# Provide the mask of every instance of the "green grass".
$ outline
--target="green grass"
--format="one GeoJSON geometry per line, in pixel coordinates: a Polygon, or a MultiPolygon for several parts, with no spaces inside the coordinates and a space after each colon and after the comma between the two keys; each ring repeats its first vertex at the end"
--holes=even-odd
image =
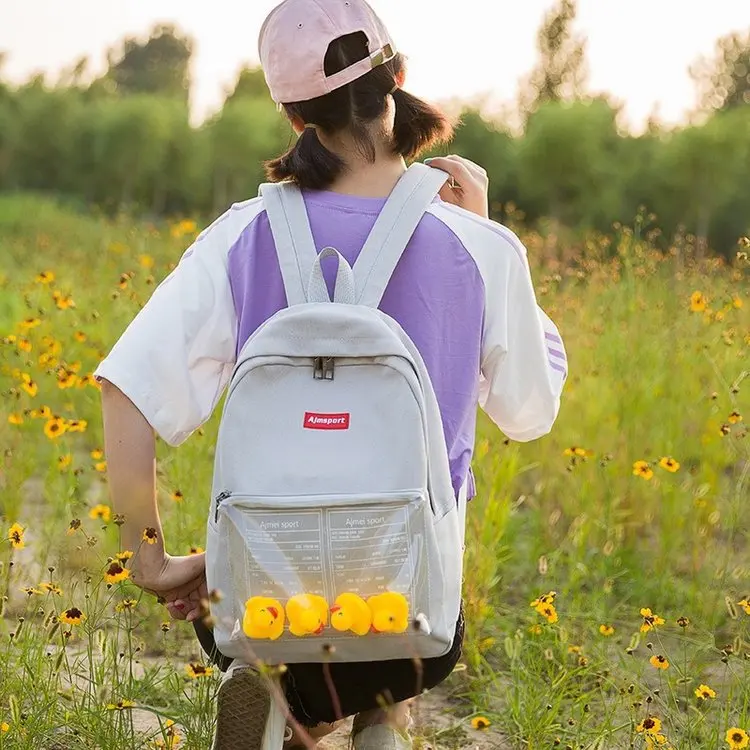
{"type": "MultiPolygon", "coordinates": [[[[668,746],[698,750],[729,747],[724,737],[729,726],[750,730],[750,616],[737,603],[750,592],[750,442],[745,421],[729,424],[732,411],[750,418],[750,308],[747,261],[739,256],[734,266],[693,259],[689,237],[661,257],[638,222],[633,229],[617,228],[610,237],[588,236],[565,243],[565,263],[556,260],[555,237],[521,232],[529,251],[540,303],[558,324],[567,343],[571,369],[559,419],[551,435],[528,445],[510,444],[484,417],[480,421],[475,467],[480,495],[470,504],[465,575],[465,603],[469,623],[463,670],[449,682],[457,716],[486,715],[514,749],[648,747],[637,727],[648,715],[659,717],[668,746]],[[528,603],[553,590],[559,620],[552,625],[528,603]],[[667,621],[656,630],[640,633],[642,607],[648,607],[667,621]],[[699,290],[708,298],[711,312],[690,312],[690,295],[699,290]],[[717,690],[716,700],[699,701],[693,691],[702,682],[717,690]],[[633,475],[633,463],[648,460],[655,474],[649,480],[633,475]],[[669,659],[668,670],[655,670],[648,659],[657,653],[669,659]],[[681,464],[675,474],[657,466],[668,455],[681,464]],[[574,445],[591,453],[575,460],[563,452],[574,445]],[[599,634],[603,623],[615,627],[613,636],[599,634]]],[[[0,198],[0,337],[17,336],[0,346],[0,447],[0,507],[4,530],[16,521],[26,528],[24,550],[0,542],[0,595],[4,595],[0,635],[0,718],[0,748],[149,747],[158,737],[144,715],[176,720],[182,748],[208,747],[216,677],[189,680],[184,665],[201,657],[190,628],[177,623],[163,633],[164,610],[126,581],[107,588],[101,573],[119,548],[117,525],[88,518],[92,506],[107,502],[105,477],[90,454],[102,445],[98,390],[86,384],[59,389],[56,367],[81,363],[76,377],[90,373],[191,240],[190,228],[82,216],[29,195],[0,198]],[[87,420],[86,430],[48,440],[43,431],[46,419],[23,414],[44,405],[64,419],[87,420]],[[56,614],[75,605],[88,616],[80,626],[55,623],[56,614]],[[46,580],[59,584],[63,594],[27,595],[19,590],[46,580]],[[36,274],[49,269],[56,275],[52,286],[35,283],[36,274]],[[139,600],[134,609],[116,612],[115,603],[131,596],[139,600]],[[58,309],[52,291],[73,299],[76,307],[58,309]],[[21,387],[24,372],[39,386],[33,397],[21,387]],[[121,700],[134,700],[139,710],[106,709],[121,700]],[[41,323],[25,333],[18,325],[29,317],[41,323]],[[73,518],[82,519],[81,529],[66,533],[73,518]],[[44,352],[59,362],[38,364],[44,352]],[[23,416],[23,424],[9,424],[9,415],[23,416]]],[[[159,445],[159,482],[166,540],[171,553],[183,554],[204,542],[216,417],[177,451],[159,445]]],[[[461,746],[459,731],[442,738],[445,747],[461,746]]]]}

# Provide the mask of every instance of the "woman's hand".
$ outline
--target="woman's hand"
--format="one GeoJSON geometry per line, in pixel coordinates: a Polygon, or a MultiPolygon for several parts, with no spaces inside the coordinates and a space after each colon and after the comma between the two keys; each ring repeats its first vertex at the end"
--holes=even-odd
{"type": "Polygon", "coordinates": [[[489,182],[487,171],[473,162],[460,156],[452,155],[445,157],[440,157],[424,160],[428,166],[440,169],[450,174],[452,178],[453,186],[449,181],[440,192],[440,196],[443,201],[459,206],[484,218],[489,218],[488,194],[489,182]]]}
{"type": "Polygon", "coordinates": [[[132,580],[139,586],[163,600],[172,618],[192,621],[206,614],[205,602],[209,599],[205,573],[205,553],[193,555],[178,557],[164,555],[160,563],[137,567],[132,580]]]}

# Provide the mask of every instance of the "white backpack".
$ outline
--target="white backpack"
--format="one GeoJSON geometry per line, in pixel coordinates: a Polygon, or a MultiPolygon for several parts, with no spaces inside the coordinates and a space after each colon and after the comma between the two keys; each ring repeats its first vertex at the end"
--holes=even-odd
{"type": "Polygon", "coordinates": [[[438,403],[421,355],[397,322],[377,309],[387,284],[417,225],[446,180],[446,174],[419,164],[407,170],[384,207],[353,269],[333,247],[316,252],[302,194],[292,184],[262,185],[261,192],[273,234],[289,306],[265,322],[243,346],[229,386],[218,436],[206,552],[208,587],[223,594],[212,606],[217,647],[224,655],[250,663],[371,661],[444,655],[451,648],[459,615],[462,573],[462,525],[451,478],[438,403]],[[334,300],[330,300],[320,263],[327,255],[338,258],[334,300]]]}

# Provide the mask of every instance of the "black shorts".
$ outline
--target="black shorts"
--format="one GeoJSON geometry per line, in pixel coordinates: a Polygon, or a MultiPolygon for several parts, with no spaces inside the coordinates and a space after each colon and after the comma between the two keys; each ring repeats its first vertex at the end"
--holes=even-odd
{"type": "MultiPolygon", "coordinates": [[[[332,723],[338,719],[380,707],[383,703],[394,704],[414,697],[444,681],[452,672],[461,657],[464,634],[464,619],[462,611],[459,616],[454,640],[449,652],[442,656],[418,661],[407,659],[371,662],[329,663],[328,670],[334,691],[330,690],[322,663],[287,664],[282,684],[289,707],[296,721],[308,728],[324,723],[332,723]],[[331,692],[336,695],[339,703],[337,708],[331,692]]],[[[204,651],[220,671],[226,671],[233,661],[218,652],[212,632],[199,620],[194,623],[196,634],[204,651]]]]}

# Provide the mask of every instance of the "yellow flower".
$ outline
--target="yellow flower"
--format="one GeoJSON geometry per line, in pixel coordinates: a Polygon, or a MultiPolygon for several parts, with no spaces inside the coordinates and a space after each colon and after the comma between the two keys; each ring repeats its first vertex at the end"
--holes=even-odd
{"type": "Polygon", "coordinates": [[[638,476],[646,480],[650,480],[653,476],[653,471],[651,468],[649,463],[643,460],[637,460],[633,465],[633,475],[638,476]]]}
{"type": "Polygon", "coordinates": [[[8,417],[8,423],[12,425],[20,425],[24,423],[23,415],[19,413],[11,413],[8,417]]]}
{"type": "Polygon", "coordinates": [[[659,462],[659,466],[664,469],[672,473],[674,473],[678,471],[681,465],[674,459],[670,457],[662,457],[659,462]]]}
{"type": "Polygon", "coordinates": [[[133,557],[133,552],[129,550],[126,550],[119,552],[115,555],[115,559],[122,564],[123,564],[133,557]]]}
{"type": "Polygon", "coordinates": [[[139,255],[138,261],[140,266],[145,269],[149,269],[153,268],[154,264],[154,260],[152,256],[145,254],[139,255]]]}
{"type": "Polygon", "coordinates": [[[477,716],[471,719],[471,726],[476,730],[485,730],[491,726],[491,722],[486,717],[482,716],[477,716]]]}
{"type": "Polygon", "coordinates": [[[51,410],[48,406],[44,405],[37,410],[32,410],[30,414],[32,418],[40,418],[49,419],[53,416],[51,410]]]}
{"type": "Polygon", "coordinates": [[[86,334],[83,332],[79,330],[78,330],[74,332],[74,337],[77,342],[82,343],[86,342],[87,338],[86,334]]]}
{"type": "Polygon", "coordinates": [[[82,433],[86,431],[88,425],[87,420],[70,420],[67,425],[67,430],[70,432],[78,432],[82,433]]]}
{"type": "Polygon", "coordinates": [[[750,596],[739,601],[738,604],[745,612],[748,615],[750,615],[750,596]]]}
{"type": "Polygon", "coordinates": [[[67,535],[72,535],[80,528],[81,524],[81,520],[76,518],[71,520],[67,531],[67,535]]]}
{"type": "Polygon", "coordinates": [[[58,457],[58,469],[62,471],[69,467],[72,462],[72,454],[66,454],[58,457]]]}
{"type": "Polygon", "coordinates": [[[116,703],[110,703],[106,705],[106,710],[123,710],[135,707],[136,703],[130,700],[120,700],[116,703]]]}
{"type": "Polygon", "coordinates": [[[641,616],[643,617],[644,621],[640,629],[642,633],[644,633],[656,628],[656,627],[664,624],[665,620],[661,617],[653,613],[650,608],[642,608],[640,611],[641,616]]]}
{"type": "Polygon", "coordinates": [[[24,330],[30,330],[40,325],[42,321],[38,318],[27,318],[20,323],[20,328],[24,330]]]}
{"type": "Polygon", "coordinates": [[[716,692],[711,688],[705,684],[701,684],[698,688],[695,689],[695,693],[696,697],[703,700],[716,698],[716,692]]]}
{"type": "Polygon", "coordinates": [[[41,595],[44,593],[35,587],[22,587],[20,590],[27,594],[29,597],[33,595],[41,595]]]}
{"type": "Polygon", "coordinates": [[[41,284],[48,285],[54,282],[55,278],[54,272],[50,271],[41,271],[36,277],[35,281],[41,284]]]}
{"type": "Polygon", "coordinates": [[[128,598],[121,601],[116,604],[115,609],[118,612],[128,611],[133,609],[138,603],[136,599],[128,598]]]}
{"type": "Polygon", "coordinates": [[[77,377],[74,371],[68,367],[60,367],[57,371],[57,383],[60,390],[74,387],[77,381],[77,377]]]}
{"type": "Polygon", "coordinates": [[[50,440],[54,440],[66,432],[67,426],[63,419],[59,417],[53,417],[45,423],[44,429],[44,433],[50,440]]]}
{"type": "Polygon", "coordinates": [[[21,383],[21,387],[27,394],[33,398],[37,395],[38,391],[38,387],[37,383],[30,378],[27,374],[23,374],[23,382],[21,383]]]}
{"type": "Polygon", "coordinates": [[[110,522],[111,514],[111,510],[109,506],[102,504],[98,504],[89,510],[89,518],[96,520],[100,520],[106,523],[110,522]]]}
{"type": "Polygon", "coordinates": [[[575,446],[571,446],[563,451],[563,455],[573,457],[579,457],[584,458],[593,456],[595,452],[579,447],[575,446]]]}
{"type": "Polygon", "coordinates": [[[202,547],[198,546],[190,546],[189,550],[189,554],[192,555],[200,554],[204,551],[202,547]]]}
{"type": "Polygon", "coordinates": [[[56,356],[60,354],[62,350],[62,346],[61,342],[57,340],[52,336],[44,336],[42,340],[44,344],[47,348],[49,352],[52,356],[56,356]]]}
{"type": "Polygon", "coordinates": [[[178,489],[179,490],[176,490],[172,493],[171,498],[174,502],[181,502],[184,498],[184,496],[182,492],[178,489]]]}
{"type": "Polygon", "coordinates": [[[547,619],[548,623],[553,624],[557,622],[559,618],[556,609],[553,604],[547,604],[541,603],[536,607],[536,611],[541,615],[547,619]]]}
{"type": "Polygon", "coordinates": [[[88,373],[78,378],[77,384],[76,388],[83,388],[87,386],[91,386],[97,389],[100,389],[100,387],[92,373],[88,373]]]}
{"type": "Polygon", "coordinates": [[[107,470],[107,462],[105,461],[99,461],[94,464],[94,468],[97,472],[101,473],[105,473],[107,470]]]}
{"type": "Polygon", "coordinates": [[[18,349],[26,353],[30,353],[32,349],[32,345],[29,340],[25,338],[20,338],[22,339],[18,339],[18,344],[17,342],[18,349]]]}
{"type": "Polygon", "coordinates": [[[60,621],[72,625],[77,625],[82,623],[86,618],[85,614],[75,607],[71,607],[71,608],[64,610],[59,616],[60,621]]]}
{"type": "Polygon", "coordinates": [[[707,305],[707,300],[705,296],[700,291],[696,291],[691,295],[690,302],[690,310],[693,312],[705,312],[707,305]]]}
{"type": "Polygon", "coordinates": [[[110,564],[104,574],[104,578],[108,583],[113,584],[126,580],[130,574],[129,570],[123,568],[120,563],[115,561],[110,564]]]}
{"type": "Polygon", "coordinates": [[[104,455],[103,451],[100,449],[95,449],[90,452],[91,457],[94,461],[98,461],[102,459],[104,455]]]}
{"type": "Polygon", "coordinates": [[[185,668],[188,675],[191,679],[196,679],[210,676],[213,672],[213,668],[209,666],[205,666],[198,663],[189,663],[185,668]]]}
{"type": "Polygon", "coordinates": [[[3,721],[4,722],[0,722],[0,732],[4,733],[9,731],[10,727],[8,723],[3,721]]]}
{"type": "Polygon", "coordinates": [[[40,588],[49,593],[60,596],[62,595],[62,589],[58,586],[52,582],[41,582],[39,585],[40,588]]]}
{"type": "Polygon", "coordinates": [[[155,528],[151,527],[145,528],[142,536],[142,540],[148,544],[152,545],[156,543],[158,539],[158,533],[155,528]]]}
{"type": "Polygon", "coordinates": [[[727,421],[732,425],[740,423],[743,419],[742,415],[737,411],[735,410],[728,416],[727,421]]]}
{"type": "Polygon", "coordinates": [[[25,529],[19,523],[15,523],[10,526],[7,537],[14,549],[23,549],[25,545],[23,538],[25,529]]]}
{"type": "Polygon", "coordinates": [[[614,634],[615,630],[613,626],[605,624],[599,625],[599,631],[602,636],[608,637],[614,634]]]}
{"type": "Polygon", "coordinates": [[[529,632],[533,635],[538,635],[542,633],[543,631],[541,626],[537,623],[532,625],[529,628],[529,632]]]}
{"type": "Polygon", "coordinates": [[[724,740],[728,743],[730,750],[743,750],[750,745],[750,738],[744,729],[735,727],[728,729],[724,740]]]}
{"type": "Polygon", "coordinates": [[[743,300],[738,296],[734,296],[732,301],[733,307],[737,309],[741,309],[743,306],[743,300]]]}
{"type": "Polygon", "coordinates": [[[530,603],[531,608],[537,608],[541,604],[553,604],[557,595],[557,591],[551,591],[546,594],[542,595],[530,603]]]}
{"type": "Polygon", "coordinates": [[[636,728],[639,733],[646,733],[652,735],[659,734],[661,730],[661,720],[655,717],[646,717],[636,728]]]}
{"type": "Polygon", "coordinates": [[[54,368],[57,364],[57,360],[50,354],[46,352],[39,354],[38,363],[41,368],[54,368]]]}
{"type": "Polygon", "coordinates": [[[64,310],[75,307],[75,303],[71,296],[62,294],[57,291],[53,293],[53,299],[60,310],[64,310]]]}
{"type": "Polygon", "coordinates": [[[650,663],[654,668],[664,670],[668,669],[670,665],[667,659],[662,655],[653,655],[649,660],[650,663]]]}

